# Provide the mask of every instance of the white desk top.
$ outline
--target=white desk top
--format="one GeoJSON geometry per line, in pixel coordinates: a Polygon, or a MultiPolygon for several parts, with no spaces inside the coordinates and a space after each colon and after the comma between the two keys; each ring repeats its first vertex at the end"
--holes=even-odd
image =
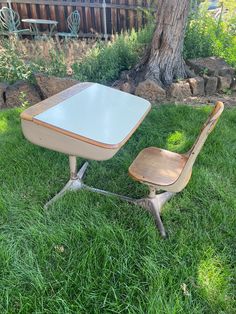
{"type": "Polygon", "coordinates": [[[39,114],[33,117],[34,119],[60,129],[97,142],[110,145],[118,145],[137,127],[150,109],[151,105],[148,101],[136,96],[108,87],[98,84],[94,84],[89,87],[63,101],[39,114]]]}

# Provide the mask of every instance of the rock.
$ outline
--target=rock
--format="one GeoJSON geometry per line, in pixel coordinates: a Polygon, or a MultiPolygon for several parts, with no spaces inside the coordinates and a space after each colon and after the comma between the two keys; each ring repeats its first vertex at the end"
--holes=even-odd
{"type": "Polygon", "coordinates": [[[232,82],[230,87],[232,91],[236,91],[236,78],[234,78],[233,77],[232,82]]]}
{"type": "Polygon", "coordinates": [[[172,83],[168,90],[168,96],[172,98],[175,98],[181,100],[188,97],[192,96],[191,90],[190,88],[190,84],[186,81],[179,81],[181,82],[172,83]]]}
{"type": "Polygon", "coordinates": [[[52,96],[74,85],[79,83],[79,81],[69,78],[61,78],[53,76],[49,76],[42,74],[35,74],[36,81],[44,99],[52,96]]]}
{"type": "Polygon", "coordinates": [[[193,96],[201,96],[205,95],[204,80],[202,77],[196,77],[192,78],[189,78],[188,81],[189,82],[191,91],[193,96]]]}
{"type": "Polygon", "coordinates": [[[197,77],[196,73],[192,70],[191,71],[190,67],[185,64],[185,70],[187,77],[192,78],[197,77]]]}
{"type": "Polygon", "coordinates": [[[155,82],[149,79],[146,80],[138,84],[135,91],[135,95],[142,97],[150,101],[153,101],[162,100],[166,98],[166,91],[155,82]]]}
{"type": "Polygon", "coordinates": [[[220,91],[224,91],[228,89],[230,89],[232,81],[232,77],[228,75],[226,76],[218,76],[218,84],[217,89],[220,91]]]}
{"type": "Polygon", "coordinates": [[[129,82],[126,82],[122,84],[119,89],[122,91],[129,93],[134,93],[135,89],[135,88],[133,84],[129,82]]]}
{"type": "Polygon", "coordinates": [[[124,71],[122,71],[120,75],[120,80],[127,81],[125,80],[129,80],[129,72],[131,71],[126,70],[124,71]]]}
{"type": "Polygon", "coordinates": [[[205,74],[209,76],[228,76],[226,75],[232,76],[235,74],[235,70],[226,63],[223,59],[215,57],[210,57],[206,58],[200,58],[188,60],[186,61],[187,65],[195,71],[195,73],[202,75],[205,74]]]}
{"type": "Polygon", "coordinates": [[[20,106],[25,102],[30,105],[33,105],[41,101],[41,98],[37,89],[35,86],[25,81],[19,81],[15,83],[15,84],[7,86],[5,93],[5,102],[4,107],[11,108],[20,106]]]}
{"type": "Polygon", "coordinates": [[[217,77],[210,77],[205,75],[204,77],[205,85],[205,94],[208,95],[212,95],[216,93],[218,81],[217,77]]]}
{"type": "Polygon", "coordinates": [[[4,83],[0,83],[0,109],[4,107],[5,107],[6,97],[6,90],[8,86],[8,84],[4,83]]]}

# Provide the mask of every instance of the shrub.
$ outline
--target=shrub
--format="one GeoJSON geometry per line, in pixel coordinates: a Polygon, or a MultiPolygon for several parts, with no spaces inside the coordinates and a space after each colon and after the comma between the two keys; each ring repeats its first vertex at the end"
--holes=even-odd
{"type": "Polygon", "coordinates": [[[51,75],[60,76],[62,77],[67,75],[67,70],[65,57],[63,52],[59,52],[55,49],[52,49],[49,53],[49,58],[38,58],[32,55],[32,59],[26,62],[24,58],[24,54],[19,52],[17,48],[17,42],[8,40],[1,41],[2,51],[0,55],[0,82],[4,81],[11,84],[19,80],[27,80],[33,82],[34,80],[33,73],[38,72],[42,72],[51,75]]]}
{"type": "Polygon", "coordinates": [[[32,72],[30,66],[24,62],[24,60],[19,55],[16,50],[15,50],[9,45],[5,41],[3,50],[0,54],[0,82],[4,81],[11,84],[17,81],[18,80],[32,80],[32,72]]]}
{"type": "Polygon", "coordinates": [[[64,53],[56,50],[53,50],[49,52],[49,58],[47,59],[37,59],[32,62],[31,63],[31,67],[33,72],[38,72],[45,73],[49,75],[52,75],[60,77],[65,77],[67,74],[67,67],[64,53]]]}
{"type": "Polygon", "coordinates": [[[186,31],[184,45],[184,56],[186,59],[212,56],[216,56],[224,58],[226,62],[236,67],[236,38],[235,34],[236,24],[236,20],[235,16],[230,18],[218,19],[214,18],[210,13],[205,10],[200,10],[197,15],[191,16],[189,20],[188,26],[186,31]]]}
{"type": "Polygon", "coordinates": [[[73,64],[72,67],[74,73],[74,77],[82,81],[93,81],[103,83],[108,83],[118,78],[121,71],[129,69],[137,62],[138,56],[137,33],[133,30],[130,35],[126,34],[122,34],[116,37],[114,41],[107,44],[100,42],[96,45],[96,47],[90,50],[86,57],[82,60],[73,64]]]}
{"type": "Polygon", "coordinates": [[[141,29],[137,32],[137,44],[140,45],[148,45],[151,41],[153,36],[154,28],[155,30],[155,26],[154,19],[147,24],[147,26],[141,29]]]}

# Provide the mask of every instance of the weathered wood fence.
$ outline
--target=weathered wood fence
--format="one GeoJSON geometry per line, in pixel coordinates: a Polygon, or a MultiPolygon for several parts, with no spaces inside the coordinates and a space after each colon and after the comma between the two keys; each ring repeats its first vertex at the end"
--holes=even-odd
{"type": "MultiPolygon", "coordinates": [[[[81,20],[80,30],[83,36],[90,36],[93,34],[104,34],[105,32],[103,11],[104,13],[104,1],[105,3],[107,34],[113,34],[133,28],[138,29],[146,23],[146,18],[145,9],[150,9],[150,0],[69,0],[12,0],[11,3],[12,8],[19,13],[21,19],[28,18],[55,20],[58,21],[57,31],[68,31],[67,26],[67,17],[72,11],[77,10],[80,12],[81,20]]],[[[0,0],[0,7],[7,6],[8,0],[0,0]]],[[[44,31],[46,26],[40,26],[42,31],[44,31]]],[[[22,27],[28,27],[27,24],[22,23],[22,27]]]]}

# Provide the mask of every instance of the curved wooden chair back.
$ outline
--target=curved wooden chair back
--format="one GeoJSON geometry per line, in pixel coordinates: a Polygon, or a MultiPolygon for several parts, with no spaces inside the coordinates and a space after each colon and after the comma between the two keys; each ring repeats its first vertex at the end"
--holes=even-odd
{"type": "Polygon", "coordinates": [[[224,104],[221,102],[217,102],[215,106],[204,125],[203,126],[199,135],[194,144],[190,150],[187,154],[188,159],[178,179],[173,183],[172,187],[177,188],[176,192],[181,191],[187,184],[191,176],[192,168],[194,163],[204,144],[209,134],[211,133],[218,121],[220,116],[222,113],[224,109],[224,104]]]}
{"type": "Polygon", "coordinates": [[[76,35],[78,34],[80,25],[80,15],[78,11],[79,10],[76,10],[72,12],[69,16],[67,20],[69,31],[70,29],[71,34],[76,35]]]}
{"type": "Polygon", "coordinates": [[[0,11],[0,19],[1,23],[5,29],[6,29],[10,32],[13,32],[17,30],[20,25],[20,18],[18,13],[11,9],[7,7],[3,7],[0,11]]]}

